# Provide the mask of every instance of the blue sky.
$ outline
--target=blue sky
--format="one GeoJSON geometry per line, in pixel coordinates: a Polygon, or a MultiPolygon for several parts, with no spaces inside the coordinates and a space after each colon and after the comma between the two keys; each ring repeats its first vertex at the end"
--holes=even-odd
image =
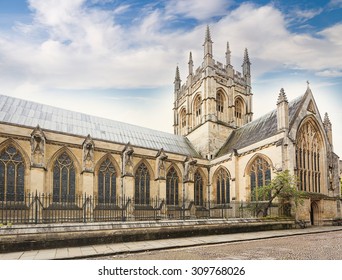
{"type": "Polygon", "coordinates": [[[247,46],[252,64],[252,84],[254,96],[254,114],[255,118],[275,108],[277,98],[280,88],[284,88],[288,98],[292,99],[304,93],[309,82],[322,116],[327,111],[332,122],[335,151],[342,156],[341,93],[342,79],[342,0],[310,1],[275,1],[258,0],[250,1],[216,0],[205,1],[191,0],[148,1],[132,0],[125,1],[109,0],[0,0],[0,93],[27,99],[161,130],[172,133],[172,123],[173,83],[176,65],[180,67],[182,81],[186,79],[189,51],[193,53],[195,69],[201,64],[203,56],[203,44],[205,28],[209,24],[214,44],[214,60],[224,62],[225,42],[229,41],[232,52],[232,64],[238,71],[241,67],[243,52],[247,46]]]}

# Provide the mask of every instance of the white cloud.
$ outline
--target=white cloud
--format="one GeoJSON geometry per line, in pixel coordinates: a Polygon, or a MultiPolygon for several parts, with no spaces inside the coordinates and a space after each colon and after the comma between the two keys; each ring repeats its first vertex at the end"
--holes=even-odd
{"type": "MultiPolygon", "coordinates": [[[[84,5],[85,0],[63,0],[59,1],[47,0],[29,0],[34,19],[30,25],[17,25],[16,36],[0,34],[0,50],[10,67],[17,68],[23,80],[40,83],[41,87],[71,89],[125,87],[155,87],[172,83],[175,67],[178,62],[182,73],[186,76],[188,53],[192,50],[196,68],[202,62],[202,46],[206,22],[189,31],[176,30],[165,33],[163,28],[167,23],[170,6],[167,6],[165,11],[160,9],[151,10],[140,19],[135,19],[133,25],[122,26],[115,22],[115,12],[90,8],[84,5]]],[[[283,68],[310,69],[322,74],[330,72],[330,76],[340,71],[342,32],[342,25],[336,25],[322,31],[315,37],[304,34],[293,34],[286,29],[286,22],[283,14],[271,5],[258,7],[251,4],[244,4],[210,25],[214,42],[214,58],[223,62],[226,42],[230,41],[235,65],[240,65],[244,48],[248,47],[253,65],[253,77],[274,69],[283,68]]],[[[209,17],[223,11],[223,1],[213,1],[213,5],[206,12],[209,17]]],[[[187,11],[188,1],[172,1],[176,8],[175,12],[187,11]]],[[[18,75],[14,75],[16,83],[20,83],[18,75]]],[[[4,67],[0,72],[1,76],[5,76],[4,67]]],[[[205,9],[201,4],[196,4],[199,9],[205,9]]]]}
{"type": "Polygon", "coordinates": [[[175,15],[182,15],[188,18],[193,18],[199,20],[206,20],[216,16],[222,16],[227,14],[228,9],[231,4],[231,1],[221,0],[211,0],[209,5],[207,1],[189,0],[172,0],[167,2],[166,10],[166,14],[175,15]]]}
{"type": "Polygon", "coordinates": [[[342,77],[342,70],[338,70],[330,69],[329,70],[325,70],[317,72],[316,74],[317,76],[326,77],[342,77]]]}
{"type": "Polygon", "coordinates": [[[289,24],[294,24],[303,23],[315,17],[323,12],[324,10],[323,8],[307,9],[305,9],[295,8],[290,14],[286,16],[286,18],[289,24]]]}
{"type": "Polygon", "coordinates": [[[337,8],[341,8],[342,6],[342,0],[331,0],[328,5],[331,7],[337,8]]]}

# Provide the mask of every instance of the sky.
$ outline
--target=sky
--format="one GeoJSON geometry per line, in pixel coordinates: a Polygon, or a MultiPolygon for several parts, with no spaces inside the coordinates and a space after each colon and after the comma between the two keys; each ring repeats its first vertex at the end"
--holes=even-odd
{"type": "Polygon", "coordinates": [[[332,123],[335,152],[342,157],[342,113],[341,106],[342,72],[342,0],[297,1],[293,0],[279,1],[254,0],[250,1],[222,0],[201,1],[197,0],[123,0],[0,0],[0,94],[16,97],[173,133],[173,84],[176,66],[180,68],[181,80],[186,81],[189,52],[192,52],[195,70],[202,62],[205,28],[209,25],[213,42],[213,55],[215,60],[224,63],[226,43],[229,42],[232,53],[232,65],[240,72],[245,47],[248,48],[251,63],[254,119],[276,108],[279,89],[284,88],[289,100],[304,94],[309,83],[322,117],[327,112],[332,123]]]}

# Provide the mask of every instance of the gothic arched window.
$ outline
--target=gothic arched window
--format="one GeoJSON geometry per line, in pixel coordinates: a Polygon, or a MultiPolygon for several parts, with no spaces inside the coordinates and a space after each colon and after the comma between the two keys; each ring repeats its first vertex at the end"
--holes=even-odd
{"type": "Polygon", "coordinates": [[[112,162],[107,158],[101,165],[99,169],[98,178],[98,202],[101,203],[115,203],[116,199],[116,177],[117,179],[116,171],[112,162]]]}
{"type": "Polygon", "coordinates": [[[181,133],[182,135],[186,134],[186,110],[183,108],[181,111],[180,115],[181,125],[181,133]]]}
{"type": "Polygon", "coordinates": [[[220,169],[217,175],[216,180],[216,203],[218,204],[222,204],[229,203],[230,201],[230,178],[228,172],[223,169],[220,169]]]}
{"type": "Polygon", "coordinates": [[[178,185],[179,179],[176,171],[174,167],[171,167],[167,174],[166,181],[166,204],[169,205],[178,205],[179,193],[178,189],[178,185]]]}
{"type": "Polygon", "coordinates": [[[308,121],[303,124],[298,132],[297,136],[296,147],[296,154],[297,176],[299,180],[299,189],[303,191],[314,192],[321,192],[321,175],[322,167],[321,154],[323,149],[322,146],[322,138],[320,133],[316,125],[312,121],[308,121]]]}
{"type": "Polygon", "coordinates": [[[0,156],[0,201],[24,201],[24,187],[25,167],[23,158],[19,151],[13,146],[9,145],[8,147],[1,151],[0,156]]]}
{"type": "Polygon", "coordinates": [[[150,175],[146,165],[143,163],[141,163],[137,170],[135,174],[135,204],[149,204],[150,200],[150,175]]]}
{"type": "Polygon", "coordinates": [[[203,179],[201,175],[197,170],[194,176],[194,201],[195,205],[199,205],[199,206],[203,205],[203,179]]]}
{"type": "Polygon", "coordinates": [[[197,125],[201,123],[201,98],[202,97],[198,96],[195,101],[194,105],[195,113],[195,125],[197,125]]]}
{"type": "MultiPolygon", "coordinates": [[[[250,176],[251,196],[251,200],[258,200],[261,198],[258,199],[258,188],[269,184],[271,180],[271,169],[269,163],[264,159],[260,157],[258,157],[251,163],[250,170],[250,176]]],[[[265,200],[269,199],[267,198],[269,197],[263,197],[260,199],[265,200]]]]}
{"type": "Polygon", "coordinates": [[[243,101],[239,98],[238,97],[235,101],[235,113],[236,125],[238,126],[242,126],[243,124],[244,110],[244,106],[243,101]]]}
{"type": "Polygon", "coordinates": [[[222,93],[220,92],[218,92],[216,98],[216,108],[217,112],[223,113],[224,109],[224,98],[222,93]]]}
{"type": "Polygon", "coordinates": [[[76,184],[76,174],[73,162],[69,156],[65,151],[57,158],[54,164],[53,171],[53,202],[75,202],[76,184]]]}

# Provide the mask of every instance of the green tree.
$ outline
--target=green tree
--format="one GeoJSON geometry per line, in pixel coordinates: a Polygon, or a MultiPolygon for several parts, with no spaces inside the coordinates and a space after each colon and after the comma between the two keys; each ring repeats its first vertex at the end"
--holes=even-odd
{"type": "Polygon", "coordinates": [[[278,199],[278,201],[283,207],[287,205],[291,205],[292,201],[296,207],[299,204],[303,204],[303,198],[304,192],[298,191],[297,186],[298,181],[296,176],[290,174],[289,170],[284,170],[286,171],[279,172],[276,176],[268,185],[256,188],[252,194],[252,197],[255,197],[257,201],[263,201],[262,203],[254,202],[254,210],[258,216],[261,212],[264,217],[266,217],[269,209],[276,198],[278,199]],[[266,197],[266,202],[264,201],[266,197]]]}

